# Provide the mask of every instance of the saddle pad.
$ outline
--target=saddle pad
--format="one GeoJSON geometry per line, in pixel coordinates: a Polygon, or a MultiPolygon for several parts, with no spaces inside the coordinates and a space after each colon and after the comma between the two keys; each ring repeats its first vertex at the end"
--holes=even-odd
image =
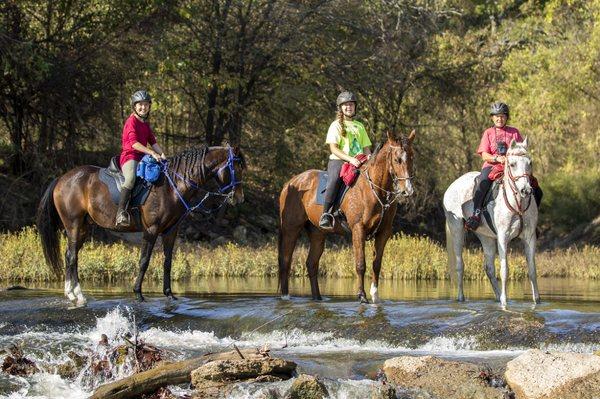
{"type": "MultiPolygon", "coordinates": [[[[152,185],[137,177],[136,180],[129,205],[131,207],[140,206],[144,204],[149,194],[152,185]]],[[[109,173],[106,168],[101,168],[99,172],[99,179],[108,187],[112,199],[115,204],[119,204],[120,192],[120,183],[118,187],[114,176],[109,173]]]]}
{"type": "MultiPolygon", "coordinates": [[[[315,200],[315,204],[320,205],[324,205],[326,186],[327,188],[328,176],[327,171],[319,171],[318,177],[319,181],[316,193],[315,200]]],[[[349,187],[344,184],[340,184],[340,187],[334,201],[331,207],[335,210],[341,203],[349,187]]]]}

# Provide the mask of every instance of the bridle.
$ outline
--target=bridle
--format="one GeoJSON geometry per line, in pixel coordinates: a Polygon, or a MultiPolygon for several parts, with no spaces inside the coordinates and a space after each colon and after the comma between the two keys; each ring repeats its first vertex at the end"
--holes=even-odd
{"type": "MultiPolygon", "coordinates": [[[[381,212],[379,221],[374,231],[367,236],[367,241],[373,238],[377,232],[382,222],[384,214],[402,195],[400,190],[395,190],[389,191],[375,184],[369,175],[369,169],[372,165],[368,163],[364,172],[365,177],[374,196],[377,200],[381,207],[381,212]],[[384,195],[385,193],[385,199],[379,196],[376,189],[381,190],[384,195]]],[[[386,158],[388,165],[388,171],[392,178],[392,187],[396,187],[398,181],[410,181],[414,177],[409,175],[405,176],[397,176],[393,169],[392,164],[393,160],[391,156],[392,151],[388,151],[386,158]]],[[[404,150],[404,146],[398,146],[390,144],[387,146],[391,149],[397,149],[399,148],[404,150]]]]}
{"type": "MultiPolygon", "coordinates": [[[[167,234],[185,218],[189,214],[197,210],[209,214],[216,212],[232,199],[235,193],[235,187],[243,183],[236,178],[234,162],[242,162],[242,158],[234,154],[233,150],[230,146],[228,149],[228,156],[224,165],[220,167],[214,174],[216,177],[223,169],[228,169],[230,173],[230,179],[228,184],[221,186],[220,183],[218,192],[207,191],[203,198],[199,202],[194,205],[190,205],[185,199],[179,190],[171,175],[181,180],[188,186],[195,190],[204,190],[201,185],[194,181],[185,177],[173,170],[169,170],[168,161],[162,161],[161,167],[171,187],[186,210],[176,223],[163,234],[167,234]],[[222,197],[222,200],[218,206],[210,208],[205,207],[204,202],[212,196],[222,197]]],[[[200,171],[203,184],[207,182],[207,178],[212,176],[207,176],[205,168],[205,158],[208,148],[205,147],[202,152],[200,171]]]]}
{"type": "MultiPolygon", "coordinates": [[[[518,236],[520,235],[523,229],[523,215],[530,207],[532,199],[532,193],[527,194],[528,200],[527,204],[523,210],[523,202],[519,193],[516,183],[520,178],[525,178],[531,183],[531,174],[527,173],[521,174],[523,175],[514,176],[508,162],[508,155],[505,160],[504,167],[508,180],[508,184],[507,184],[513,195],[514,200],[516,204],[516,208],[512,206],[508,198],[507,192],[503,178],[502,190],[505,203],[511,212],[518,215],[520,224],[518,236]]],[[[516,157],[530,157],[527,155],[510,155],[516,157]]]]}

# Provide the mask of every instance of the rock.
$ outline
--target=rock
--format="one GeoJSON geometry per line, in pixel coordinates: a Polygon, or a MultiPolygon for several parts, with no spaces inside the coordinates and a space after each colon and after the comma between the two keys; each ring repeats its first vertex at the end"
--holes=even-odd
{"type": "Polygon", "coordinates": [[[77,353],[73,351],[69,351],[67,355],[71,359],[63,364],[58,364],[56,371],[61,377],[66,378],[75,378],[87,362],[88,358],[77,353]]]}
{"type": "Polygon", "coordinates": [[[300,374],[294,381],[290,389],[289,395],[285,398],[294,399],[322,399],[328,397],[328,391],[322,382],[316,377],[304,374],[300,374]]]}
{"type": "Polygon", "coordinates": [[[397,394],[395,388],[389,384],[383,384],[374,386],[370,399],[397,399],[397,394]]]}
{"type": "Polygon", "coordinates": [[[209,385],[215,385],[208,382],[232,382],[257,378],[269,375],[289,379],[296,367],[296,363],[276,358],[264,357],[262,358],[217,360],[208,363],[198,368],[191,373],[192,385],[197,388],[209,385]]]}
{"type": "Polygon", "coordinates": [[[518,399],[557,398],[565,399],[570,398],[595,398],[600,397],[600,357],[590,354],[551,352],[545,352],[535,349],[530,350],[509,362],[505,374],[506,381],[515,393],[518,399]]]}
{"type": "Polygon", "coordinates": [[[233,231],[233,237],[236,242],[243,244],[247,242],[247,234],[248,232],[246,227],[241,225],[238,226],[237,225],[233,231]]]}
{"type": "Polygon", "coordinates": [[[386,360],[383,367],[387,380],[404,388],[422,390],[433,396],[448,399],[504,399],[507,390],[488,386],[487,379],[488,371],[483,371],[480,366],[468,363],[449,361],[430,356],[415,357],[409,356],[402,356],[386,360]]]}
{"type": "Polygon", "coordinates": [[[227,227],[229,224],[229,220],[228,220],[224,218],[217,218],[215,222],[217,223],[215,224],[221,227],[227,227]]]}

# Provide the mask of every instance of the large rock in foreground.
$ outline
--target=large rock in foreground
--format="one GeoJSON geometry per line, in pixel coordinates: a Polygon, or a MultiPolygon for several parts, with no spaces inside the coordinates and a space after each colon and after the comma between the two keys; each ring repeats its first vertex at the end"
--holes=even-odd
{"type": "Polygon", "coordinates": [[[489,385],[503,385],[503,381],[497,381],[489,370],[484,370],[475,364],[449,361],[431,356],[416,357],[410,356],[402,356],[386,360],[383,368],[388,381],[404,388],[423,391],[435,397],[450,399],[504,399],[507,394],[506,389],[501,387],[497,388],[489,385]]]}
{"type": "Polygon", "coordinates": [[[530,350],[509,362],[505,374],[506,381],[515,393],[518,399],[547,399],[551,398],[572,399],[590,399],[600,397],[600,356],[589,354],[550,352],[544,352],[536,349],[530,350]]]}
{"type": "Polygon", "coordinates": [[[323,399],[328,397],[328,392],[324,384],[316,377],[310,375],[300,374],[294,381],[290,389],[288,399],[323,399]]]}

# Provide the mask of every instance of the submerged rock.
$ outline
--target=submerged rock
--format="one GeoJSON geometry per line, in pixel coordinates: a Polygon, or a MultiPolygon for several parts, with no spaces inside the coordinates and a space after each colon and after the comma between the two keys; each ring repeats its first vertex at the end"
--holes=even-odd
{"type": "Polygon", "coordinates": [[[517,399],[559,398],[564,399],[590,399],[600,397],[600,357],[590,354],[551,352],[545,352],[535,349],[527,352],[508,362],[505,377],[507,382],[516,394],[517,399]]]}
{"type": "Polygon", "coordinates": [[[38,372],[39,370],[34,362],[24,357],[22,349],[17,345],[11,345],[5,350],[10,354],[4,360],[1,367],[2,371],[8,374],[12,375],[21,376],[25,376],[33,374],[38,372]]]}
{"type": "Polygon", "coordinates": [[[483,369],[475,364],[449,361],[431,356],[414,357],[410,356],[402,356],[386,360],[383,367],[387,380],[406,389],[423,391],[432,396],[447,399],[503,399],[510,395],[507,389],[494,387],[489,385],[490,371],[483,369]]]}
{"type": "Polygon", "coordinates": [[[294,381],[290,389],[290,391],[286,399],[322,399],[328,397],[328,392],[324,384],[316,377],[310,375],[300,374],[294,381]]]}

